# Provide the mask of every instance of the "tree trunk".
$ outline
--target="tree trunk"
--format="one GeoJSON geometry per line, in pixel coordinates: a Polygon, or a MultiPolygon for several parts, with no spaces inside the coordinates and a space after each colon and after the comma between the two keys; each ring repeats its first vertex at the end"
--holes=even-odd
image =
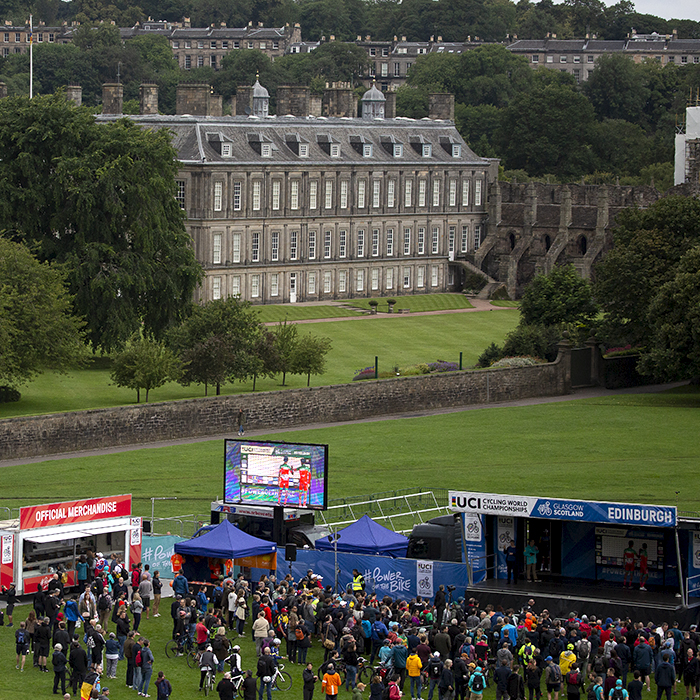
{"type": "Polygon", "coordinates": [[[146,388],[146,393],[145,402],[148,403],[149,399],[149,390],[150,389],[146,388]]]}
{"type": "Polygon", "coordinates": [[[140,388],[137,388],[137,404],[141,403],[140,402],[140,388]]]}
{"type": "Polygon", "coordinates": [[[205,382],[205,398],[208,394],[208,384],[209,383],[205,382]]]}
{"type": "Polygon", "coordinates": [[[285,386],[286,371],[283,371],[283,375],[282,386],[285,386]]]}
{"type": "Polygon", "coordinates": [[[307,376],[307,387],[311,386],[310,385],[310,371],[307,376]]]}
{"type": "Polygon", "coordinates": [[[253,384],[252,391],[255,392],[256,384],[257,374],[254,374],[253,377],[253,384]]]}
{"type": "Polygon", "coordinates": [[[220,394],[220,384],[221,383],[217,382],[216,387],[216,395],[219,396],[220,394]]]}

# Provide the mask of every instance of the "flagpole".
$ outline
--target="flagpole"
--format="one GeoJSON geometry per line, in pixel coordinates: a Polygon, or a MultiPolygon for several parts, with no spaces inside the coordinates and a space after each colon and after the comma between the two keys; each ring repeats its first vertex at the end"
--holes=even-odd
{"type": "Polygon", "coordinates": [[[29,41],[30,63],[29,90],[29,96],[31,100],[33,97],[33,26],[32,28],[33,17],[34,16],[30,15],[29,25],[29,41]]]}

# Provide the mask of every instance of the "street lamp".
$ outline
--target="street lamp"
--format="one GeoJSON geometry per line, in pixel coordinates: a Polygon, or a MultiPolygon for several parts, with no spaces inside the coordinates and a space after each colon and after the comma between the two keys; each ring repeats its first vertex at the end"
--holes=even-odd
{"type": "Polygon", "coordinates": [[[338,576],[339,572],[338,567],[338,554],[337,547],[338,541],[341,535],[336,531],[328,536],[328,541],[334,545],[334,593],[338,593],[338,576]]]}
{"type": "Polygon", "coordinates": [[[177,500],[177,497],[151,497],[152,508],[151,515],[151,533],[154,534],[154,508],[156,500],[162,501],[163,500],[177,500]]]}

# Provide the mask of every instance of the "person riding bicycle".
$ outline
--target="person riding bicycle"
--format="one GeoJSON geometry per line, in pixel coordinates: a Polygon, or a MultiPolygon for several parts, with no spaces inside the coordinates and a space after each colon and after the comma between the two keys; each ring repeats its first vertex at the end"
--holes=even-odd
{"type": "Polygon", "coordinates": [[[180,610],[174,633],[174,638],[177,643],[177,654],[181,656],[184,652],[184,647],[187,642],[191,640],[189,633],[188,625],[186,623],[186,613],[184,610],[180,610]]]}
{"type": "Polygon", "coordinates": [[[213,653],[211,645],[208,645],[203,653],[201,653],[199,664],[200,670],[200,680],[199,689],[202,690],[208,673],[211,673],[215,680],[216,669],[218,664],[218,660],[215,654],[213,653]]]}
{"type": "Polygon", "coordinates": [[[229,656],[225,659],[225,663],[228,663],[230,667],[230,675],[233,680],[241,676],[242,676],[242,660],[240,652],[240,645],[234,645],[229,656]]]}

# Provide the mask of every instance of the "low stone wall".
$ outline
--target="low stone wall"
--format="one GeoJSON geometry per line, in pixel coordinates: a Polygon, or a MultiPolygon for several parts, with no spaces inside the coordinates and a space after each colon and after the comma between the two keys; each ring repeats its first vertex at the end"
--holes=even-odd
{"type": "Polygon", "coordinates": [[[340,385],[186,400],[0,420],[0,460],[21,458],[210,435],[235,434],[237,411],[242,407],[247,414],[246,428],[277,430],[295,426],[323,422],[339,422],[389,414],[508,401],[531,397],[570,394],[570,348],[562,342],[557,360],[553,363],[520,368],[467,371],[380,380],[367,380],[340,385]]]}

